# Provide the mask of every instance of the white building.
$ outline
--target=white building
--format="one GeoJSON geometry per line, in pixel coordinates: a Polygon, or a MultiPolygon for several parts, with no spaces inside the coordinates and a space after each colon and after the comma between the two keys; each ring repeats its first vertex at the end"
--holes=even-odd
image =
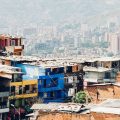
{"type": "Polygon", "coordinates": [[[94,67],[84,67],[83,69],[85,72],[84,81],[90,83],[88,82],[93,83],[99,83],[110,82],[114,82],[114,80],[112,76],[112,72],[111,69],[107,68],[99,67],[98,68],[94,67]]]}

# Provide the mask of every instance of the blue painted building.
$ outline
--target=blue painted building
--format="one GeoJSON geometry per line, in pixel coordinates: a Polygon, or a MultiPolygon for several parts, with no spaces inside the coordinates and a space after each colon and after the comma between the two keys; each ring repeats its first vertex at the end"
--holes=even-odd
{"type": "Polygon", "coordinates": [[[17,67],[20,67],[25,74],[24,76],[23,74],[23,80],[36,80],[37,78],[38,82],[38,97],[42,99],[44,103],[45,102],[64,102],[67,97],[67,90],[65,90],[64,85],[64,67],[58,67],[60,68],[56,67],[55,68],[47,67],[38,66],[27,64],[18,63],[14,65],[17,67]]]}
{"type": "Polygon", "coordinates": [[[34,82],[29,80],[38,80],[38,97],[43,100],[43,102],[47,103],[50,102],[64,102],[70,99],[73,95],[77,91],[80,86],[78,79],[80,80],[78,76],[78,68],[74,66],[55,67],[51,66],[49,67],[45,66],[39,66],[28,64],[30,63],[25,64],[21,63],[19,63],[15,64],[16,67],[20,67],[25,74],[24,76],[23,74],[23,81],[28,80],[33,84],[33,83],[34,82]]]}
{"type": "Polygon", "coordinates": [[[57,67],[53,68],[47,67],[49,68],[45,68],[45,75],[43,76],[39,76],[38,85],[38,87],[39,97],[42,98],[43,102],[64,102],[67,97],[67,90],[65,90],[64,85],[64,67],[57,67]]]}
{"type": "Polygon", "coordinates": [[[42,98],[44,102],[64,102],[67,97],[67,90],[64,89],[64,74],[56,74],[52,75],[40,76],[38,82],[38,90],[40,98],[42,98]]]}

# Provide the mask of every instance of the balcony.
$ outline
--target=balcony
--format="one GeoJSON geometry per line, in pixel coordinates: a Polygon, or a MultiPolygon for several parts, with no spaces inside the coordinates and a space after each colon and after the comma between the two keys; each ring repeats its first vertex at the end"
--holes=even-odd
{"type": "Polygon", "coordinates": [[[27,98],[37,97],[38,95],[37,91],[36,93],[23,94],[19,95],[10,96],[9,99],[14,99],[27,98]]]}
{"type": "Polygon", "coordinates": [[[17,99],[24,98],[35,97],[39,94],[38,93],[37,89],[33,89],[35,90],[22,90],[24,91],[20,90],[18,90],[20,91],[16,93],[15,91],[12,92],[11,90],[11,94],[9,98],[10,99],[17,99]]]}
{"type": "Polygon", "coordinates": [[[8,97],[9,96],[9,92],[0,92],[0,97],[8,97]]]}
{"type": "Polygon", "coordinates": [[[24,93],[23,98],[27,98],[36,97],[38,96],[38,93],[32,93],[28,94],[25,94],[24,93]]]}

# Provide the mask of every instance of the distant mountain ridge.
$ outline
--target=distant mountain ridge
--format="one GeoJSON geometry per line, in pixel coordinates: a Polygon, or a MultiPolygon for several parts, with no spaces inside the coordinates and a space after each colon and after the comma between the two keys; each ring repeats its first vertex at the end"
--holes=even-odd
{"type": "Polygon", "coordinates": [[[58,23],[67,20],[74,20],[76,19],[85,21],[90,22],[89,20],[94,21],[94,18],[96,18],[100,19],[99,17],[102,16],[106,17],[99,20],[99,22],[102,22],[102,19],[106,19],[107,19],[107,17],[112,15],[113,12],[115,16],[117,14],[119,15],[116,16],[120,16],[119,14],[118,14],[120,10],[120,0],[0,0],[0,25],[5,26],[20,25],[32,23],[38,23],[45,22],[46,24],[51,23],[58,23]],[[114,12],[114,11],[118,11],[118,13],[114,12]]]}

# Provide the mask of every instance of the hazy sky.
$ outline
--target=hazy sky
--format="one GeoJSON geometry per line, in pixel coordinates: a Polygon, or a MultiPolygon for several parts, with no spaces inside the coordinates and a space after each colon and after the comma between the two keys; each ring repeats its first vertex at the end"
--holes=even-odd
{"type": "Polygon", "coordinates": [[[104,14],[111,14],[109,15],[115,14],[115,15],[119,13],[120,11],[120,0],[0,0],[0,26],[17,25],[27,24],[32,23],[58,23],[62,21],[68,21],[86,19],[91,18],[91,21],[93,17],[98,17],[104,14]]]}

